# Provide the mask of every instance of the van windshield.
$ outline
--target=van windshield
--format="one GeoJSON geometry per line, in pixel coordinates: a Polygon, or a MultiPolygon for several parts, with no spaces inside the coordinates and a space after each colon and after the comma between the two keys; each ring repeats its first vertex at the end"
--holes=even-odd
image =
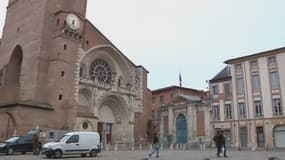
{"type": "Polygon", "coordinates": [[[64,135],[55,142],[63,142],[70,136],[68,135],[64,135]]]}

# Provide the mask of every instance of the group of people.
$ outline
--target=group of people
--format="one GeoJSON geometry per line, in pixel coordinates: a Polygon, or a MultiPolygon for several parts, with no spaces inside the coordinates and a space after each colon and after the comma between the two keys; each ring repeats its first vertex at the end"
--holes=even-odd
{"type": "Polygon", "coordinates": [[[213,139],[216,145],[217,149],[217,157],[220,157],[220,155],[223,151],[224,157],[227,157],[226,150],[226,141],[223,131],[218,131],[216,135],[215,135],[213,139]]]}
{"type": "MultiPolygon", "coordinates": [[[[226,143],[226,139],[224,135],[224,133],[221,129],[221,131],[218,131],[216,135],[214,136],[213,141],[215,142],[217,149],[217,157],[220,157],[220,155],[223,151],[223,156],[226,157],[227,157],[226,143]]],[[[150,159],[151,157],[154,153],[156,153],[156,157],[159,158],[159,138],[157,134],[155,133],[153,137],[152,146],[152,150],[148,155],[150,159]]]]}

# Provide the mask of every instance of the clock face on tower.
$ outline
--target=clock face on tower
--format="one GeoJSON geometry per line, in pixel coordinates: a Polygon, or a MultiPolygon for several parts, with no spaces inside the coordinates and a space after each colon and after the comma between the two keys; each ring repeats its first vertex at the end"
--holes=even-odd
{"type": "Polygon", "coordinates": [[[67,25],[73,30],[76,30],[80,28],[80,19],[74,14],[68,14],[66,18],[67,25]]]}

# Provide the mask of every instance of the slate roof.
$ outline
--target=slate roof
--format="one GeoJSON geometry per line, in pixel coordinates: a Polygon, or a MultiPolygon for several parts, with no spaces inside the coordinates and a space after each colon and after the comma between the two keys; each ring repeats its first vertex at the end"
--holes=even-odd
{"type": "Polygon", "coordinates": [[[210,82],[212,82],[225,79],[230,78],[231,78],[230,66],[226,66],[223,70],[218,73],[215,77],[210,80],[210,82]]]}

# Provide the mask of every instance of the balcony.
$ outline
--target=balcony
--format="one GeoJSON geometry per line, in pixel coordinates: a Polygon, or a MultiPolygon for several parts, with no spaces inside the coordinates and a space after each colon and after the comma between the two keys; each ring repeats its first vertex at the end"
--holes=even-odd
{"type": "Polygon", "coordinates": [[[80,77],[79,80],[79,84],[81,85],[85,85],[94,87],[103,89],[110,90],[112,88],[112,84],[103,83],[96,80],[96,79],[94,80],[88,77],[80,77]]]}

